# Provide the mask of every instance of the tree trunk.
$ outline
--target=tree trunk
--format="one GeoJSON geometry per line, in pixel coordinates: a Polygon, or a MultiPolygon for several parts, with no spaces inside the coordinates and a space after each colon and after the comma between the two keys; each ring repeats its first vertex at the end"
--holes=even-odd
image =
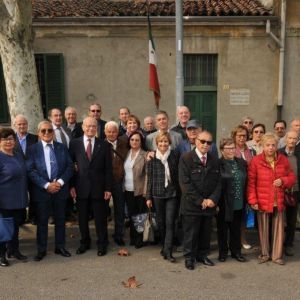
{"type": "Polygon", "coordinates": [[[0,0],[0,53],[3,67],[8,103],[12,124],[17,114],[23,114],[27,119],[29,123],[29,130],[35,132],[38,124],[43,118],[39,88],[38,84],[34,57],[33,44],[32,17],[32,13],[31,0],[0,0]]]}

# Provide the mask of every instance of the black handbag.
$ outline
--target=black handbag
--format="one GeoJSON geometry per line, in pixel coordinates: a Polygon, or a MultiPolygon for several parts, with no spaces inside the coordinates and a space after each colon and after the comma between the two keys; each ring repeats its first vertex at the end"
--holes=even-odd
{"type": "Polygon", "coordinates": [[[14,220],[12,217],[4,218],[0,213],[0,242],[7,242],[11,240],[12,240],[13,235],[14,231],[14,220]]]}
{"type": "Polygon", "coordinates": [[[297,203],[297,200],[293,192],[293,189],[289,189],[291,190],[285,190],[284,197],[284,204],[287,206],[295,207],[297,203]]]}

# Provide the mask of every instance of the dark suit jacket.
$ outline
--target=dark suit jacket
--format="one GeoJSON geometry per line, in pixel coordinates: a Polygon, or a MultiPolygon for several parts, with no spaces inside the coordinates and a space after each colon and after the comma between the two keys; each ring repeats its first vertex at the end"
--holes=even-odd
{"type": "MultiPolygon", "coordinates": [[[[76,123],[74,128],[72,132],[70,129],[71,133],[70,135],[71,139],[73,139],[78,138],[82,136],[83,136],[82,123],[82,122],[80,123],[76,123]]],[[[65,125],[64,123],[64,129],[67,128],[68,128],[66,123],[65,125]]]]}
{"type": "MultiPolygon", "coordinates": [[[[50,182],[47,171],[43,149],[43,145],[41,141],[36,144],[32,145],[29,149],[28,154],[28,158],[26,162],[29,180],[33,183],[33,201],[41,201],[49,199],[50,195],[44,188],[46,183],[50,182]]],[[[65,199],[69,197],[69,189],[68,184],[73,174],[73,164],[71,159],[69,155],[67,147],[61,143],[55,142],[54,140],[54,150],[56,158],[58,165],[58,175],[57,179],[61,179],[65,182],[63,186],[59,192],[55,194],[58,197],[65,199]]]]}
{"type": "Polygon", "coordinates": [[[181,213],[184,215],[211,215],[215,212],[215,207],[202,210],[201,205],[204,199],[212,199],[217,206],[220,197],[221,189],[221,180],[219,163],[219,159],[214,157],[208,153],[206,166],[203,165],[196,153],[194,149],[193,151],[183,154],[180,159],[179,166],[179,181],[182,193],[181,206],[181,213]]]}
{"type": "Polygon", "coordinates": [[[92,155],[91,161],[89,161],[85,151],[83,137],[80,137],[71,141],[69,149],[70,154],[73,161],[76,166],[74,176],[71,183],[72,187],[75,187],[78,199],[88,199],[86,198],[101,199],[104,197],[104,191],[111,191],[112,179],[112,162],[110,145],[106,142],[95,138],[95,142],[92,155]]]}
{"type": "MultiPolygon", "coordinates": [[[[181,154],[191,151],[191,145],[189,141],[190,140],[182,140],[182,142],[178,145],[179,146],[175,149],[181,154]]],[[[218,151],[215,143],[212,143],[211,147],[210,148],[209,153],[217,158],[218,158],[218,151]]]]}
{"type": "MultiPolygon", "coordinates": [[[[100,140],[104,140],[105,138],[106,137],[104,132],[106,121],[100,119],[100,120],[97,121],[97,127],[98,125],[97,131],[97,135],[100,140]]],[[[81,122],[77,124],[81,125],[79,126],[82,127],[82,122],[81,122]]],[[[83,135],[84,134],[80,135],[83,136],[83,135]]]]}
{"type": "Polygon", "coordinates": [[[26,160],[27,156],[27,153],[30,146],[38,142],[38,136],[30,133],[28,133],[28,135],[26,137],[26,144],[25,155],[23,152],[20,144],[19,141],[18,136],[16,139],[16,144],[14,148],[14,150],[16,153],[20,153],[26,160]]]}

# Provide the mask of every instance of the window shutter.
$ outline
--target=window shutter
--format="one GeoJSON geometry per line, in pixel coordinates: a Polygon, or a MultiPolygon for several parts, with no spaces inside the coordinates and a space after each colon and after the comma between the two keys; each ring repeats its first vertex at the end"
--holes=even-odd
{"type": "Polygon", "coordinates": [[[10,121],[8,106],[7,101],[7,97],[5,83],[2,65],[1,58],[0,60],[0,123],[9,123],[10,121]]]}
{"type": "Polygon", "coordinates": [[[64,62],[62,54],[43,54],[44,64],[45,86],[46,107],[47,111],[53,108],[58,108],[63,111],[65,108],[65,92],[64,69],[64,62]]]}

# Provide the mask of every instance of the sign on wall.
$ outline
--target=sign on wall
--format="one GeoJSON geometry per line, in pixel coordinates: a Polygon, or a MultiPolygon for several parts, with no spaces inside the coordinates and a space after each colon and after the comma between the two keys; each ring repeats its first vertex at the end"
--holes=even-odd
{"type": "Polygon", "coordinates": [[[230,105],[249,105],[250,103],[250,90],[248,89],[231,89],[230,92],[230,105]]]}

